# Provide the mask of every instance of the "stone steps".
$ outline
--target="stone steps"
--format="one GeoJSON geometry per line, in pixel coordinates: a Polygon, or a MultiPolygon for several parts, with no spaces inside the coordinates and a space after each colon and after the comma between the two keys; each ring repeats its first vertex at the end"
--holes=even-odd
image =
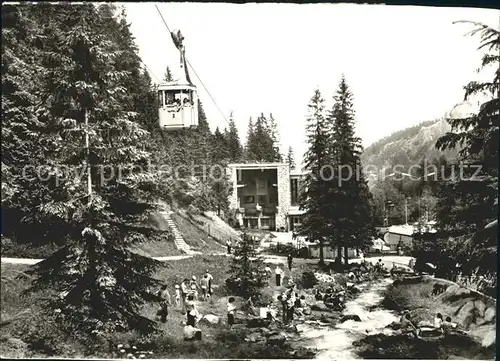
{"type": "Polygon", "coordinates": [[[182,235],[178,229],[175,223],[170,216],[171,212],[161,212],[161,213],[170,229],[171,229],[174,236],[174,243],[177,249],[181,250],[184,253],[189,255],[200,254],[202,253],[200,252],[199,252],[191,250],[190,246],[185,242],[182,235]]]}

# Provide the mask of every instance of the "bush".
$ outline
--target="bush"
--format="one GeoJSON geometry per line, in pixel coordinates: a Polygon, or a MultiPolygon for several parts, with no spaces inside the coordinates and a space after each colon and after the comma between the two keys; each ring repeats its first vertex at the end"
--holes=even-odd
{"type": "Polygon", "coordinates": [[[300,278],[298,282],[301,287],[305,289],[309,289],[314,287],[318,282],[318,281],[315,276],[313,271],[306,271],[302,273],[302,277],[300,278]]]}
{"type": "Polygon", "coordinates": [[[270,245],[268,249],[268,252],[272,254],[281,255],[286,255],[291,254],[295,256],[297,255],[297,251],[296,247],[290,244],[279,244],[275,245],[270,245]]]}
{"type": "Polygon", "coordinates": [[[74,352],[74,349],[70,346],[72,342],[66,334],[60,329],[60,324],[56,323],[55,318],[43,313],[38,315],[33,314],[31,318],[27,319],[25,324],[24,322],[18,331],[20,338],[27,344],[30,350],[42,353],[49,356],[70,354],[74,352]]]}

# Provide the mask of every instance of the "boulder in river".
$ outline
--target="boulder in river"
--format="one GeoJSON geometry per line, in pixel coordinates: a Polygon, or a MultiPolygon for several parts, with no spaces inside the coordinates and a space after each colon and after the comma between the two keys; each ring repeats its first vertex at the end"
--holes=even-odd
{"type": "Polygon", "coordinates": [[[263,340],[263,336],[258,332],[253,332],[246,337],[246,341],[253,343],[255,343],[263,340]]]}
{"type": "Polygon", "coordinates": [[[488,307],[484,312],[484,321],[487,322],[491,322],[495,319],[496,313],[496,311],[494,307],[488,307]]]}
{"type": "Polygon", "coordinates": [[[361,320],[359,316],[357,315],[345,315],[340,319],[340,323],[347,322],[345,321],[352,320],[356,322],[361,322],[361,320]]]}
{"type": "Polygon", "coordinates": [[[270,325],[271,321],[266,319],[258,318],[252,318],[247,321],[247,326],[248,328],[267,327],[270,325]]]}
{"type": "Polygon", "coordinates": [[[270,345],[283,346],[287,339],[286,335],[282,332],[277,334],[272,335],[267,339],[267,343],[270,345]]]}
{"type": "Polygon", "coordinates": [[[201,320],[201,321],[209,324],[214,325],[218,324],[220,320],[218,316],[213,315],[209,314],[205,315],[201,320]]]}
{"type": "Polygon", "coordinates": [[[311,310],[314,311],[330,311],[330,309],[321,301],[319,302],[317,302],[311,306],[311,310]]]}

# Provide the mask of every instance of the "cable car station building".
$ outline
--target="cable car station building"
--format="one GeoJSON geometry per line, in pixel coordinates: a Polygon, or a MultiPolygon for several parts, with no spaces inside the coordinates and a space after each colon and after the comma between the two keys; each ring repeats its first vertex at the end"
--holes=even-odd
{"type": "Polygon", "coordinates": [[[230,197],[230,207],[236,210],[238,220],[241,227],[255,229],[293,231],[295,227],[300,226],[302,217],[305,212],[299,209],[298,201],[300,189],[300,181],[304,174],[296,170],[291,170],[289,164],[285,163],[241,163],[228,165],[228,173],[233,184],[233,191],[230,197]]]}

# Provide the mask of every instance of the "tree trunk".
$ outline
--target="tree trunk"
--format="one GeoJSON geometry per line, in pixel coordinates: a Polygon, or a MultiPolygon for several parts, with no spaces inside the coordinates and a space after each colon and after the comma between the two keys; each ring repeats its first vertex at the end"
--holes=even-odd
{"type": "Polygon", "coordinates": [[[337,265],[341,265],[342,263],[342,247],[343,246],[339,245],[337,247],[337,254],[336,261],[337,265]]]}
{"type": "Polygon", "coordinates": [[[321,237],[319,241],[320,249],[320,259],[319,263],[320,265],[324,265],[324,257],[323,244],[323,240],[321,237]]]}
{"type": "Polygon", "coordinates": [[[347,240],[344,244],[344,252],[345,268],[347,270],[349,270],[348,253],[348,245],[347,240]]]}

